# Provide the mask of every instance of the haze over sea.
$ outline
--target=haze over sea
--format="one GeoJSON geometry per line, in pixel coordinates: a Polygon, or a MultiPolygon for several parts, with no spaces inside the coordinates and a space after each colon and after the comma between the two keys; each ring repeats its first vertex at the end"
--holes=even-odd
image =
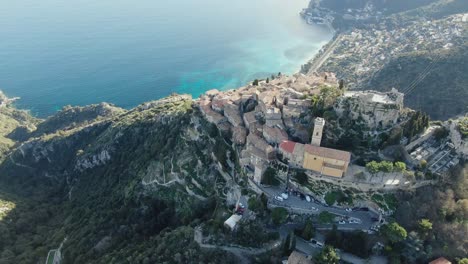
{"type": "Polygon", "coordinates": [[[176,0],[172,1],[154,0],[71,0],[15,0],[4,2],[0,11],[0,88],[9,96],[20,96],[17,107],[28,109],[42,117],[52,114],[66,105],[85,105],[104,101],[128,108],[150,100],[161,98],[173,92],[191,94],[195,97],[212,88],[226,89],[239,87],[256,78],[265,78],[274,73],[294,73],[326,43],[332,36],[327,28],[305,24],[298,14],[308,4],[308,0],[176,0]]]}

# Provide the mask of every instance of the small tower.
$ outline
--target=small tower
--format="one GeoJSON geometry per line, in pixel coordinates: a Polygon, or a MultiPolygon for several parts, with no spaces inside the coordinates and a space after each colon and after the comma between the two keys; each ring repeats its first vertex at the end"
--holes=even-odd
{"type": "Polygon", "coordinates": [[[317,117],[315,120],[314,124],[314,128],[312,136],[311,145],[318,146],[320,146],[322,138],[323,129],[325,124],[325,120],[323,118],[317,117]]]}

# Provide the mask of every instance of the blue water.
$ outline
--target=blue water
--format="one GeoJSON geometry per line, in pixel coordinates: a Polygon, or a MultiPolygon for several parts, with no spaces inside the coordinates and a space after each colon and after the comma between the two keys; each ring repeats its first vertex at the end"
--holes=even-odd
{"type": "Polygon", "coordinates": [[[300,65],[309,59],[332,37],[327,28],[308,25],[300,18],[299,13],[308,4],[308,0],[145,0],[39,0],[3,1],[0,11],[0,88],[9,96],[21,96],[16,106],[27,109],[40,116],[47,116],[67,105],[84,105],[104,101],[128,108],[143,102],[160,98],[174,92],[198,95],[211,88],[225,89],[238,87],[256,78],[263,78],[277,72],[294,73],[300,69],[300,65]]]}

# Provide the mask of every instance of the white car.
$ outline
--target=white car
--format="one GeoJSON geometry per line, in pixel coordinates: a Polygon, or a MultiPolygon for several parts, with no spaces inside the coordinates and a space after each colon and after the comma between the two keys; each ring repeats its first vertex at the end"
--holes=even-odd
{"type": "Polygon", "coordinates": [[[352,209],[350,208],[346,208],[345,211],[348,212],[352,212],[352,209]]]}
{"type": "Polygon", "coordinates": [[[360,222],[358,220],[352,219],[348,221],[350,222],[348,223],[353,224],[357,224],[360,222]]]}
{"type": "Polygon", "coordinates": [[[339,224],[346,224],[346,221],[342,220],[337,223],[339,224]]]}
{"type": "Polygon", "coordinates": [[[287,198],[288,200],[289,195],[285,192],[286,193],[282,193],[281,196],[282,198],[286,200],[287,198]]]}
{"type": "Polygon", "coordinates": [[[278,201],[283,202],[284,201],[283,197],[279,196],[275,196],[274,199],[278,201]]]}
{"type": "Polygon", "coordinates": [[[310,241],[312,245],[312,246],[319,247],[323,247],[324,245],[324,244],[314,239],[311,239],[310,241]]]}
{"type": "Polygon", "coordinates": [[[315,207],[311,207],[311,210],[313,211],[317,211],[319,210],[315,207]]]}
{"type": "Polygon", "coordinates": [[[305,197],[307,202],[311,202],[311,200],[310,196],[306,195],[305,197]]]}

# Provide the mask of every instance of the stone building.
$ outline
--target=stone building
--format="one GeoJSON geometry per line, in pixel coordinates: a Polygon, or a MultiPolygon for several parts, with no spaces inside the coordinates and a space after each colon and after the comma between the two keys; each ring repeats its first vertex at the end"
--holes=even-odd
{"type": "Polygon", "coordinates": [[[362,118],[365,123],[371,128],[384,128],[397,123],[403,109],[404,94],[399,92],[394,88],[390,91],[385,93],[374,91],[349,91],[344,93],[344,96],[339,99],[335,107],[336,113],[340,116],[348,113],[350,114],[349,118],[356,119],[362,118]]]}
{"type": "Polygon", "coordinates": [[[325,121],[323,118],[317,117],[315,120],[313,133],[312,136],[311,145],[318,146],[322,145],[321,144],[322,137],[323,131],[325,125],[325,121]]]}

